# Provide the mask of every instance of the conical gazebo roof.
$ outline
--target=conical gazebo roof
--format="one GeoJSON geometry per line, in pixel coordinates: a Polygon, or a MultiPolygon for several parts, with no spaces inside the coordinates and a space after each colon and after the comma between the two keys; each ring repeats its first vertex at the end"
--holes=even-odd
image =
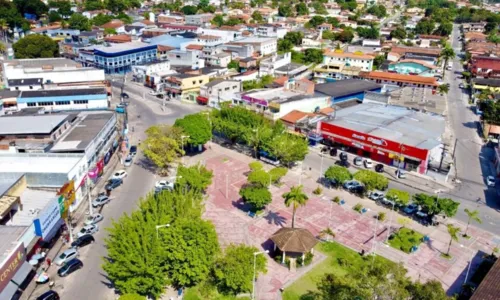
{"type": "Polygon", "coordinates": [[[273,234],[270,238],[281,251],[288,252],[292,252],[305,253],[310,251],[319,241],[306,229],[300,228],[289,228],[283,227],[273,234]]]}

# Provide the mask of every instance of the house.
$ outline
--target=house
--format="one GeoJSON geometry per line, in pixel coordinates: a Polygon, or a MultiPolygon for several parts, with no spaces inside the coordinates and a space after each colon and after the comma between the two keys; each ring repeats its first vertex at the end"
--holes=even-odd
{"type": "Polygon", "coordinates": [[[416,87],[425,88],[436,89],[439,85],[435,77],[427,77],[416,75],[399,74],[395,73],[376,71],[372,71],[370,72],[361,72],[359,77],[365,79],[372,81],[378,84],[382,84],[391,86],[408,87],[416,87]]]}
{"type": "Polygon", "coordinates": [[[235,41],[234,41],[229,44],[234,45],[251,45],[253,46],[255,51],[261,56],[263,56],[276,53],[277,51],[277,39],[275,38],[253,37],[250,37],[235,41]]]}
{"type": "Polygon", "coordinates": [[[197,49],[190,50],[188,45],[185,50],[174,50],[167,52],[166,57],[169,60],[172,67],[188,67],[194,69],[203,68],[205,65],[205,60],[202,58],[200,58],[201,50],[195,50],[197,49]]]}
{"type": "Polygon", "coordinates": [[[184,16],[174,15],[170,15],[160,14],[157,18],[157,22],[160,24],[164,23],[168,24],[172,24],[183,25],[185,20],[184,16]]]}
{"type": "Polygon", "coordinates": [[[170,62],[168,61],[153,61],[151,62],[132,66],[132,73],[134,80],[134,81],[143,82],[145,81],[147,76],[151,76],[154,74],[161,74],[170,71],[170,62]]]}
{"type": "Polygon", "coordinates": [[[369,81],[354,79],[346,79],[348,80],[343,80],[315,85],[315,93],[321,95],[330,97],[332,104],[336,104],[356,99],[356,101],[363,101],[366,92],[380,92],[382,87],[378,84],[369,81]]]}
{"type": "Polygon", "coordinates": [[[196,33],[202,36],[206,35],[207,36],[217,36],[221,38],[223,43],[226,43],[241,39],[242,37],[242,32],[238,30],[231,28],[227,29],[222,27],[220,28],[201,28],[201,27],[197,29],[196,33]]]}
{"type": "Polygon", "coordinates": [[[251,70],[232,77],[232,79],[244,82],[244,81],[248,81],[255,80],[258,78],[259,72],[256,70],[251,70]]]}
{"type": "Polygon", "coordinates": [[[257,36],[261,37],[265,37],[282,38],[285,36],[288,31],[286,28],[281,28],[283,27],[276,26],[273,24],[265,24],[258,26],[254,32],[257,36]]]}
{"type": "Polygon", "coordinates": [[[274,76],[275,70],[291,63],[291,52],[288,52],[281,55],[275,54],[270,57],[263,59],[260,61],[259,72],[259,76],[261,77],[267,75],[269,75],[274,76]]]}
{"type": "Polygon", "coordinates": [[[247,57],[239,60],[239,66],[242,70],[243,72],[247,70],[257,68],[257,61],[256,59],[251,57],[247,57]]]}
{"type": "Polygon", "coordinates": [[[471,42],[486,42],[487,40],[487,35],[481,32],[470,31],[465,33],[464,34],[464,40],[466,43],[471,42]]]}
{"type": "Polygon", "coordinates": [[[374,58],[373,56],[360,53],[346,53],[338,51],[332,51],[330,52],[325,52],[323,60],[323,64],[330,65],[342,65],[354,67],[360,67],[362,71],[371,71],[373,68],[373,64],[374,58]]]}
{"type": "Polygon", "coordinates": [[[99,10],[85,11],[81,13],[84,16],[89,19],[93,19],[96,16],[100,14],[105,15],[112,15],[112,12],[106,9],[101,9],[99,10]]]}
{"type": "MultiPolygon", "coordinates": [[[[496,261],[488,272],[472,295],[471,300],[477,300],[496,299],[500,293],[500,289],[499,285],[500,279],[500,259],[497,259],[496,261]]],[[[498,149],[496,152],[498,153],[498,149]]]]}
{"type": "Polygon", "coordinates": [[[22,91],[17,100],[17,105],[18,109],[22,109],[32,107],[42,107],[48,111],[79,110],[100,109],[104,110],[108,109],[108,94],[106,88],[102,87],[91,87],[89,88],[82,88],[72,89],[66,88],[22,91]]]}
{"type": "Polygon", "coordinates": [[[166,93],[171,99],[175,99],[183,101],[194,102],[199,95],[200,90],[201,86],[209,83],[209,75],[189,74],[176,74],[168,77],[162,80],[163,87],[166,93]]]}
{"type": "Polygon", "coordinates": [[[89,44],[93,42],[93,41],[98,42],[102,42],[104,39],[104,32],[101,30],[96,30],[92,31],[88,31],[80,32],[80,34],[76,36],[77,42],[80,43],[85,44],[89,44]]]}
{"type": "Polygon", "coordinates": [[[200,89],[200,96],[197,97],[197,102],[200,104],[207,104],[208,106],[217,108],[220,107],[220,103],[224,99],[232,99],[234,93],[238,93],[242,91],[242,85],[241,81],[235,80],[216,79],[204,85],[200,89]]]}
{"type": "Polygon", "coordinates": [[[117,34],[122,34],[126,33],[125,26],[124,22],[120,20],[116,19],[113,20],[98,27],[103,30],[109,29],[113,29],[115,30],[117,34]]]}
{"type": "Polygon", "coordinates": [[[213,17],[213,15],[209,13],[207,13],[205,14],[186,15],[185,18],[185,23],[186,25],[190,25],[203,26],[209,24],[213,17]]]}
{"type": "Polygon", "coordinates": [[[321,24],[317,26],[317,30],[322,31],[331,31],[333,29],[333,25],[328,23],[324,23],[322,24],[321,24]]]}
{"type": "Polygon", "coordinates": [[[466,23],[462,24],[461,28],[464,33],[473,31],[476,32],[485,32],[485,27],[487,23],[485,22],[477,22],[475,23],[466,23]]]}
{"type": "Polygon", "coordinates": [[[346,64],[320,64],[315,67],[313,74],[314,79],[318,83],[322,83],[339,80],[344,80],[349,79],[358,78],[361,71],[361,67],[349,66],[344,65],[346,64]]]}
{"type": "Polygon", "coordinates": [[[132,37],[130,35],[124,34],[119,34],[115,35],[111,35],[104,38],[105,42],[112,43],[127,43],[132,41],[132,37]]]}
{"type": "Polygon", "coordinates": [[[381,44],[380,40],[363,39],[362,44],[363,47],[371,47],[380,49],[381,45],[381,44]]]}
{"type": "Polygon", "coordinates": [[[500,78],[500,58],[496,57],[476,56],[471,58],[471,71],[474,76],[485,78],[500,78]]]}

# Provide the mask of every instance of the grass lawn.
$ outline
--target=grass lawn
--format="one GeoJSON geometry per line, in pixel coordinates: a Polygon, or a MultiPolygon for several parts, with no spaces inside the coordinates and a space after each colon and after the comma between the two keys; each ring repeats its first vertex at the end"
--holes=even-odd
{"type": "MultiPolygon", "coordinates": [[[[360,254],[335,242],[324,242],[318,244],[314,249],[328,256],[325,261],[315,267],[296,281],[283,292],[283,300],[299,300],[302,295],[306,294],[310,291],[315,291],[317,282],[321,279],[324,274],[329,273],[333,273],[342,276],[348,273],[357,271],[365,264],[371,264],[371,256],[363,258],[360,254]]],[[[376,260],[381,260],[385,263],[395,264],[394,263],[380,256],[376,256],[376,260]]]]}
{"type": "MultiPolygon", "coordinates": [[[[195,286],[186,290],[184,294],[184,300],[207,300],[207,299],[206,297],[201,296],[199,292],[199,286],[195,286]]],[[[224,295],[219,294],[214,290],[212,296],[208,298],[209,299],[212,300],[250,300],[250,298],[248,297],[240,297],[238,298],[234,296],[224,295]]]]}
{"type": "Polygon", "coordinates": [[[424,235],[418,232],[411,229],[406,228],[402,228],[389,238],[389,244],[394,248],[402,251],[406,253],[410,253],[412,246],[418,246],[422,241],[424,235]]]}

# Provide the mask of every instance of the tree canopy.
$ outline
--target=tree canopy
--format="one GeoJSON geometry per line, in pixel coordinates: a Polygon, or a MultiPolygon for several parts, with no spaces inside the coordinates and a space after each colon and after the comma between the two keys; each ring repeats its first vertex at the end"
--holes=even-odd
{"type": "Polygon", "coordinates": [[[91,27],[91,23],[88,18],[87,18],[81,14],[72,14],[70,18],[68,20],[69,27],[72,29],[76,29],[84,31],[88,31],[91,27]]]}
{"type": "Polygon", "coordinates": [[[249,185],[242,188],[239,193],[245,203],[250,204],[253,208],[254,211],[263,209],[267,204],[271,203],[272,199],[272,196],[269,190],[265,187],[249,185]]]}
{"type": "Polygon", "coordinates": [[[386,197],[391,200],[401,205],[407,205],[409,202],[410,198],[410,194],[406,191],[399,190],[397,189],[391,189],[393,188],[389,189],[387,193],[386,192],[386,197]]]}
{"type": "Polygon", "coordinates": [[[194,145],[202,145],[209,141],[212,136],[212,132],[210,122],[206,115],[200,113],[188,115],[181,119],[176,119],[174,126],[181,128],[184,133],[189,137],[187,143],[194,145]]]}
{"type": "Polygon", "coordinates": [[[434,215],[442,213],[446,215],[447,217],[451,217],[455,216],[458,210],[460,203],[452,200],[453,199],[437,197],[437,195],[429,195],[420,193],[414,195],[413,198],[414,202],[419,205],[427,212],[434,215]]]}
{"type": "Polygon", "coordinates": [[[196,6],[188,5],[185,6],[181,8],[181,12],[185,14],[186,15],[195,15],[197,13],[198,9],[196,6]]]}
{"type": "Polygon", "coordinates": [[[145,156],[150,160],[159,168],[161,172],[164,172],[168,166],[172,162],[185,152],[181,149],[181,136],[184,134],[180,128],[167,125],[154,125],[146,130],[146,139],[141,144],[141,148],[145,156]]]}
{"type": "Polygon", "coordinates": [[[388,186],[389,181],[386,177],[380,174],[370,170],[361,170],[357,172],[356,172],[353,177],[357,180],[365,185],[366,190],[385,190],[388,186]]]}
{"type": "Polygon", "coordinates": [[[36,58],[50,58],[59,56],[59,48],[57,42],[53,40],[49,37],[45,35],[36,34],[32,34],[24,37],[19,40],[15,43],[13,45],[14,54],[17,59],[36,58]]]}
{"type": "Polygon", "coordinates": [[[352,175],[347,168],[345,168],[341,166],[333,165],[335,166],[330,166],[326,171],[324,175],[327,179],[331,180],[335,180],[337,183],[342,184],[347,181],[352,179],[352,175]]]}
{"type": "Polygon", "coordinates": [[[213,172],[202,165],[198,164],[189,167],[181,166],[183,165],[178,166],[176,184],[181,191],[185,189],[189,190],[193,190],[196,192],[201,192],[207,189],[212,182],[213,172]]]}
{"type": "Polygon", "coordinates": [[[38,0],[13,0],[18,12],[22,15],[29,14],[35,15],[38,18],[48,12],[48,7],[42,1],[38,0]]]}

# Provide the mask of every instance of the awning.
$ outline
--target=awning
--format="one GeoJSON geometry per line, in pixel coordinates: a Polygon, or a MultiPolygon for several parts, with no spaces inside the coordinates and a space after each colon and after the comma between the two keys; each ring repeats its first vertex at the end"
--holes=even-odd
{"type": "Polygon", "coordinates": [[[199,104],[207,104],[209,99],[205,97],[200,96],[199,95],[196,99],[199,104]]]}
{"type": "Polygon", "coordinates": [[[11,299],[18,289],[18,285],[21,285],[28,275],[33,269],[33,267],[26,261],[24,261],[23,265],[22,265],[0,294],[0,299],[11,299]]]}

